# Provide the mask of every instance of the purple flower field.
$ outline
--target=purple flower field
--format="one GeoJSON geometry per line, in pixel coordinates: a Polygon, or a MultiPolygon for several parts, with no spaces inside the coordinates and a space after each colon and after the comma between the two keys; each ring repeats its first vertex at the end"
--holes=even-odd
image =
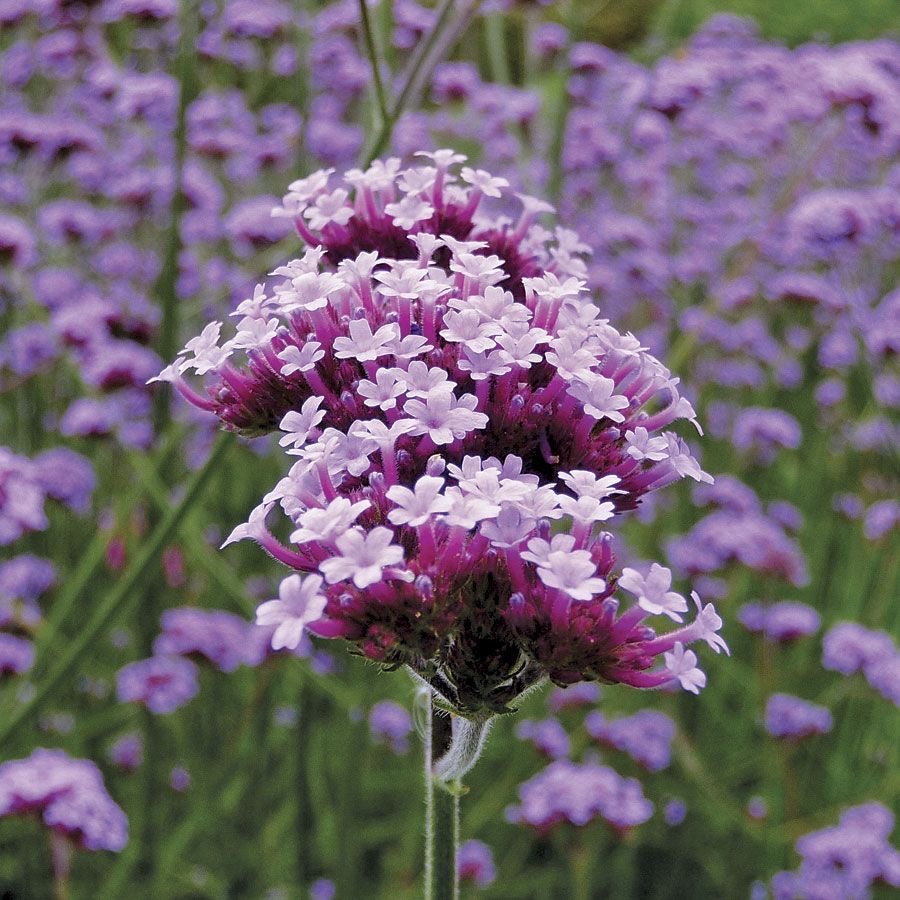
{"type": "Polygon", "coordinates": [[[900,807],[900,365],[900,44],[893,37],[784,46],[748,18],[718,13],[682,42],[652,35],[619,50],[595,41],[604,4],[459,0],[202,0],[5,0],[0,18],[0,900],[103,898],[619,898],[834,900],[892,896],[900,887],[895,815],[900,807]]]}

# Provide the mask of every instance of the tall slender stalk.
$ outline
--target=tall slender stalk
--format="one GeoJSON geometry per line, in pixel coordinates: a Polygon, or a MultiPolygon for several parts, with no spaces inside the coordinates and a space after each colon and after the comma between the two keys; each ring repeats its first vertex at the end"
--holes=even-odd
{"type": "Polygon", "coordinates": [[[376,102],[379,113],[379,124],[384,122],[389,114],[385,89],[381,75],[380,58],[376,45],[371,19],[368,8],[368,0],[358,0],[363,37],[372,72],[373,84],[376,102]]]}
{"type": "Polygon", "coordinates": [[[402,114],[418,95],[438,60],[461,35],[461,30],[480,5],[481,0],[467,0],[458,15],[454,18],[455,0],[442,0],[436,11],[435,24],[427,36],[420,41],[404,75],[402,85],[395,99],[388,109],[372,141],[366,149],[364,155],[364,165],[368,165],[387,148],[395,126],[402,114]]]}
{"type": "Polygon", "coordinates": [[[133,561],[115,587],[101,599],[76,635],[63,647],[54,648],[55,662],[47,673],[40,679],[33,694],[10,713],[0,727],[0,747],[15,733],[20,725],[36,712],[44,701],[77,665],[102,631],[130,598],[155,563],[160,553],[185,516],[201,496],[209,479],[217,468],[233,441],[231,434],[222,433],[218,437],[205,464],[197,470],[187,484],[181,501],[170,509],[147,539],[143,550],[133,561]]]}

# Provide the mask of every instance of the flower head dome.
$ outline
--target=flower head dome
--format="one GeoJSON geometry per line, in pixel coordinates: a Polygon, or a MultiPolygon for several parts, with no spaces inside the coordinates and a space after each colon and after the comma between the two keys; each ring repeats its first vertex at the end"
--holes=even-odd
{"type": "Polygon", "coordinates": [[[655,614],[681,623],[689,603],[671,589],[669,572],[656,565],[646,576],[630,569],[618,585],[607,522],[638,505],[643,495],[685,477],[711,482],[670,424],[696,416],[669,371],[630,334],[618,333],[584,292],[585,246],[567,229],[546,230],[536,219],[552,209],[534,198],[508,195],[506,181],[464,166],[461,155],[444,149],[405,169],[393,158],[337,178],[327,170],[293,183],[275,215],[288,216],[309,247],[237,308],[237,333],[222,344],[220,322],[210,324],[161,375],[194,403],[216,414],[226,428],[253,435],[281,428],[284,451],[295,459],[291,469],[229,540],[252,538],[305,579],[263,609],[267,622],[276,606],[282,633],[298,640],[303,629],[352,642],[365,656],[391,666],[408,665],[461,714],[503,710],[521,691],[545,675],[561,686],[586,679],[650,687],[679,683],[695,693],[706,680],[688,643],[703,639],[717,651],[724,647],[715,610],[698,601],[695,621],[659,637],[645,620],[655,614]],[[276,540],[266,524],[277,508],[290,521],[289,544],[276,540]],[[185,379],[191,371],[204,378],[202,391],[185,379]],[[495,203],[502,213],[491,217],[483,207],[495,203]],[[620,613],[620,587],[631,604],[620,613]]]}

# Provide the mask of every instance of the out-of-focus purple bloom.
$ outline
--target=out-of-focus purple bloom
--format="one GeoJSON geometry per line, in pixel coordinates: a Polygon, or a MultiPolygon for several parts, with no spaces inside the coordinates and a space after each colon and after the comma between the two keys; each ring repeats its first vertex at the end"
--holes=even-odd
{"type": "Polygon", "coordinates": [[[310,885],[309,892],[309,896],[310,900],[334,900],[336,893],[336,885],[332,880],[325,878],[319,878],[310,885]]]}
{"type": "Polygon", "coordinates": [[[469,883],[481,888],[490,886],[496,879],[496,870],[492,851],[490,846],[479,840],[471,839],[461,843],[457,853],[457,866],[460,882],[464,884],[469,883]]]}
{"type": "Polygon", "coordinates": [[[198,672],[196,665],[189,660],[179,657],[155,656],[129,664],[117,672],[117,697],[122,702],[141,702],[153,713],[166,714],[174,711],[194,698],[199,691],[198,672]]]}
{"type": "Polygon", "coordinates": [[[255,630],[254,626],[239,617],[223,611],[183,607],[164,611],[161,621],[161,632],[154,642],[153,651],[156,656],[199,656],[205,658],[223,672],[232,672],[242,664],[252,663],[247,651],[254,649],[249,633],[255,630]]]}
{"type": "Polygon", "coordinates": [[[570,749],[570,741],[568,733],[560,722],[554,718],[549,718],[541,721],[523,720],[517,724],[515,732],[517,737],[521,740],[530,741],[538,751],[551,759],[558,759],[568,756],[570,749]]]}
{"type": "Polygon", "coordinates": [[[660,771],[671,763],[671,747],[675,734],[675,722],[664,713],[652,710],[641,710],[633,715],[613,720],[607,719],[598,711],[591,712],[585,719],[585,729],[590,736],[606,745],[626,752],[637,762],[651,772],[660,771]]]}
{"type": "Polygon", "coordinates": [[[19,675],[30,670],[34,662],[34,648],[32,642],[26,639],[0,632],[0,677],[8,674],[19,675]]]}
{"type": "Polygon", "coordinates": [[[768,699],[765,712],[765,728],[773,737],[796,739],[829,732],[833,724],[832,714],[827,708],[787,694],[775,693],[768,699]]]}
{"type": "Polygon", "coordinates": [[[879,882],[894,888],[900,887],[900,853],[890,845],[889,838],[894,825],[894,815],[884,806],[876,801],[848,809],[840,816],[839,824],[800,837],[794,845],[802,861],[798,870],[777,873],[771,880],[772,900],[795,900],[799,898],[864,898],[870,896],[870,888],[879,882]]]}
{"type": "Polygon", "coordinates": [[[54,331],[43,322],[32,322],[8,332],[0,346],[0,367],[5,367],[18,376],[26,378],[31,376],[57,357],[59,350],[59,345],[54,331]]]}
{"type": "Polygon", "coordinates": [[[370,711],[368,719],[369,730],[372,737],[375,741],[387,744],[395,754],[402,755],[409,751],[409,736],[413,728],[412,719],[407,709],[397,702],[387,700],[376,703],[370,711]]]}
{"type": "Polygon", "coordinates": [[[774,642],[789,642],[815,633],[821,625],[821,617],[815,609],[799,601],[782,601],[768,606],[757,602],[744,604],[738,611],[738,619],[748,631],[764,634],[767,639],[774,642]]]}
{"type": "Polygon", "coordinates": [[[177,792],[182,793],[188,790],[191,784],[191,776],[189,771],[183,766],[177,766],[172,768],[170,775],[169,782],[172,789],[177,792]]]}
{"type": "Polygon", "coordinates": [[[895,651],[892,655],[873,660],[865,665],[864,672],[867,682],[886,699],[893,702],[895,706],[900,706],[900,653],[895,651]]]}
{"type": "Polygon", "coordinates": [[[0,597],[16,600],[35,601],[55,584],[56,578],[55,567],[51,561],[29,554],[22,554],[0,564],[0,597]]]}
{"type": "Polygon", "coordinates": [[[768,811],[768,806],[765,800],[759,796],[750,797],[746,807],[748,816],[755,820],[761,820],[767,817],[768,811]]]}
{"type": "Polygon", "coordinates": [[[824,636],[822,662],[824,668],[840,672],[845,675],[851,675],[883,659],[893,657],[896,653],[896,647],[890,635],[880,630],[872,630],[853,622],[841,622],[832,627],[824,636]]]}
{"type": "Polygon", "coordinates": [[[17,268],[24,269],[31,265],[36,260],[36,240],[30,228],[21,219],[4,213],[0,218],[0,265],[11,264],[17,268]]]}
{"type": "Polygon", "coordinates": [[[9,544],[17,540],[24,534],[31,531],[42,530],[47,527],[48,521],[44,509],[45,493],[39,482],[33,461],[18,455],[4,447],[0,447],[0,546],[9,544]]]}
{"type": "Polygon", "coordinates": [[[126,772],[132,772],[136,770],[142,765],[144,758],[144,742],[142,736],[136,732],[132,732],[123,735],[116,739],[108,748],[107,757],[112,765],[126,772]]]}
{"type": "Polygon", "coordinates": [[[673,798],[666,803],[663,814],[665,823],[671,827],[682,824],[686,817],[687,813],[687,805],[681,798],[673,798]]]}
{"type": "Polygon", "coordinates": [[[742,410],[738,415],[733,430],[733,442],[739,449],[752,452],[760,462],[770,462],[779,448],[797,449],[801,444],[802,434],[799,424],[795,418],[783,410],[753,407],[742,410]]]}
{"type": "Polygon", "coordinates": [[[900,503],[892,499],[887,499],[872,504],[865,512],[863,522],[863,530],[866,538],[872,541],[879,540],[894,530],[900,520],[900,503]]]}
{"type": "Polygon", "coordinates": [[[64,751],[38,748],[28,758],[0,763],[0,816],[38,812],[47,827],[70,836],[86,849],[121,851],[128,840],[128,822],[124,813],[106,791],[100,771],[92,761],[69,757],[64,751]]]}
{"type": "Polygon", "coordinates": [[[644,796],[640,783],[635,779],[625,779],[611,768],[592,762],[576,763],[565,760],[558,760],[551,763],[542,771],[519,787],[520,805],[506,808],[506,818],[510,822],[532,826],[540,832],[547,832],[560,823],[568,822],[576,826],[584,826],[599,816],[603,818],[617,830],[623,831],[647,821],[653,813],[653,804],[644,796]]]}
{"type": "Polygon", "coordinates": [[[595,682],[580,682],[563,688],[554,688],[548,698],[548,708],[556,714],[565,709],[576,708],[597,703],[601,697],[601,687],[595,682]]]}
{"type": "Polygon", "coordinates": [[[48,496],[65,504],[75,511],[81,513],[88,512],[92,495],[96,485],[96,479],[92,465],[84,456],[63,446],[40,453],[34,460],[36,478],[46,492],[48,496]]]}

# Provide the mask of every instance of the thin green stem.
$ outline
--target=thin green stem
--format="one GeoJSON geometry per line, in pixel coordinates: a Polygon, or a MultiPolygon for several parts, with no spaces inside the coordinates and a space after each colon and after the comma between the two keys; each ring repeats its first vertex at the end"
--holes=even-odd
{"type": "Polygon", "coordinates": [[[498,83],[507,84],[511,83],[511,77],[509,65],[509,56],[506,45],[506,19],[504,15],[495,13],[484,17],[484,23],[489,65],[492,80],[498,83]]]}
{"type": "Polygon", "coordinates": [[[372,72],[373,84],[376,102],[380,117],[380,122],[384,122],[389,114],[385,90],[381,75],[380,62],[380,56],[377,50],[375,39],[368,7],[368,0],[358,0],[363,37],[372,72]]]}
{"type": "Polygon", "coordinates": [[[455,0],[442,0],[436,11],[435,25],[429,33],[419,44],[407,68],[401,88],[364,155],[364,165],[368,166],[377,157],[383,153],[389,144],[395,126],[401,115],[418,95],[441,55],[459,36],[461,27],[481,3],[469,1],[455,20],[452,14],[456,5],[455,0]]]}
{"type": "MultiPolygon", "coordinates": [[[[182,248],[181,221],[187,204],[183,188],[184,168],[187,152],[187,109],[198,93],[196,65],[196,40],[197,8],[196,0],[186,0],[182,4],[179,18],[180,34],[177,52],[177,76],[179,84],[179,103],[174,133],[175,152],[173,161],[174,175],[169,216],[169,227],[166,235],[162,266],[153,290],[163,309],[156,349],[164,360],[169,361],[175,353],[178,333],[180,304],[177,291],[178,259],[182,248]]],[[[154,396],[154,425],[157,436],[165,429],[169,419],[170,391],[161,390],[154,396]]]]}
{"type": "Polygon", "coordinates": [[[50,670],[40,679],[33,695],[14,710],[0,726],[0,747],[4,744],[31,715],[35,714],[45,700],[82,659],[100,633],[132,596],[187,513],[201,496],[204,488],[233,442],[232,435],[225,433],[219,435],[204,466],[196,471],[186,486],[183,498],[176,506],[171,507],[147,540],[143,550],[132,562],[117,585],[98,603],[90,617],[85,621],[80,630],[58,654],[50,670]]]}

